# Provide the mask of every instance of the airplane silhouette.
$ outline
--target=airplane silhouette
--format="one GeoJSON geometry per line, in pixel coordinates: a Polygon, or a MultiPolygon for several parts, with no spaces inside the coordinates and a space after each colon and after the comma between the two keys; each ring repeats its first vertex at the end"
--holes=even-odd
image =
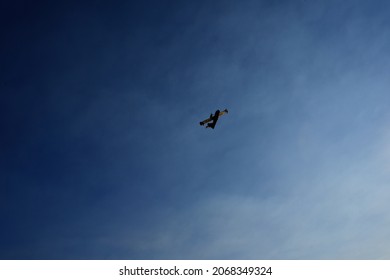
{"type": "Polygon", "coordinates": [[[219,118],[219,116],[221,116],[226,113],[228,113],[228,111],[226,108],[225,110],[221,112],[220,110],[216,110],[215,114],[210,114],[210,116],[209,118],[204,120],[200,122],[201,127],[202,126],[207,123],[207,124],[206,128],[210,128],[214,129],[217,122],[219,118]],[[210,123],[211,122],[213,123],[210,123]]]}

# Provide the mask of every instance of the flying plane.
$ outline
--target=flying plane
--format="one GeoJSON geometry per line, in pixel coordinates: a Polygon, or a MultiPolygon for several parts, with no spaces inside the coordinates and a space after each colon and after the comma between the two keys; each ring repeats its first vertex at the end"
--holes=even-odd
{"type": "Polygon", "coordinates": [[[222,111],[218,110],[215,111],[214,115],[212,114],[211,113],[209,118],[204,120],[200,122],[201,127],[202,126],[207,123],[207,124],[206,128],[210,128],[214,129],[215,126],[220,116],[221,116],[226,113],[228,113],[228,110],[226,109],[222,111]],[[213,123],[210,123],[211,122],[213,123]]]}

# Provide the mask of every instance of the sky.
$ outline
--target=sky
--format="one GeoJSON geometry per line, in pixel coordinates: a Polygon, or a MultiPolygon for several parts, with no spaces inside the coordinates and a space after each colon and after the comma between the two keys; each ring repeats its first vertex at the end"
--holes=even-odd
{"type": "Polygon", "coordinates": [[[390,2],[377,0],[213,1],[17,1],[1,2],[0,87],[0,259],[390,259],[390,78],[390,2]],[[229,109],[229,114],[222,116],[214,130],[201,127],[198,123],[217,110],[229,109]]]}

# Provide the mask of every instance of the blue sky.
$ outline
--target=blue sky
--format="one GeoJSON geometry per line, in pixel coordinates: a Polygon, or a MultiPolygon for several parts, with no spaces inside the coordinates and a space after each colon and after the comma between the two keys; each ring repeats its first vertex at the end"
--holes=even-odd
{"type": "Polygon", "coordinates": [[[2,227],[0,235],[0,259],[390,259],[390,210],[390,116],[389,112],[390,28],[390,4],[385,1],[296,1],[89,1],[65,3],[17,1],[1,4],[2,45],[1,50],[0,119],[2,131],[0,141],[0,216],[2,227]],[[198,123],[217,109],[229,108],[229,114],[222,117],[214,130],[203,129],[198,123]]]}

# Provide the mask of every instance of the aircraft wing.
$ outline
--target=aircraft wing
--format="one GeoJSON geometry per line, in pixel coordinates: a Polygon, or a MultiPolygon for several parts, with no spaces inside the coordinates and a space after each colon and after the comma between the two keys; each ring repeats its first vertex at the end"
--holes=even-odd
{"type": "Polygon", "coordinates": [[[208,118],[200,122],[200,125],[203,125],[207,123],[212,121],[214,119],[212,118],[208,118]]]}

